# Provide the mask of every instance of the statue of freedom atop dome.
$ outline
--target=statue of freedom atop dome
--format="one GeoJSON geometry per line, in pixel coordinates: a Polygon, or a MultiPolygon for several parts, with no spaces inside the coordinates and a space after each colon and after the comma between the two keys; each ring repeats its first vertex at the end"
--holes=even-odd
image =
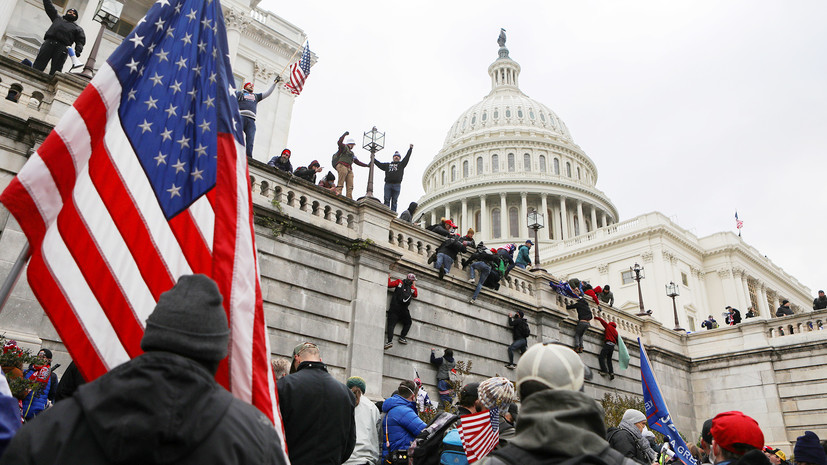
{"type": "Polygon", "coordinates": [[[505,35],[506,30],[502,27],[501,30],[497,40],[498,45],[501,47],[505,47],[506,39],[506,33],[505,35]]]}

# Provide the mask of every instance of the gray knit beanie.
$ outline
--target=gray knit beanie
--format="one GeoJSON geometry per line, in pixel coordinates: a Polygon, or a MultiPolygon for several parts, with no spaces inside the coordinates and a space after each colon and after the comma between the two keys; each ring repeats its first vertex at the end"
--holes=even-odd
{"type": "Polygon", "coordinates": [[[204,274],[183,275],[169,291],[162,293],[154,310],[147,320],[145,332],[141,342],[141,348],[145,351],[165,351],[175,353],[193,359],[209,362],[219,362],[227,355],[229,338],[228,321],[222,303],[222,297],[215,282],[204,274]]]}

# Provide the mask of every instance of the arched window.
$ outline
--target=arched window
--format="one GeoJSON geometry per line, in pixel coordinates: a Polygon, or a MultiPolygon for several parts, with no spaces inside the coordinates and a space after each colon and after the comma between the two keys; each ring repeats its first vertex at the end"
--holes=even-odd
{"type": "Polygon", "coordinates": [[[546,158],[544,155],[540,155],[539,157],[540,169],[541,172],[546,172],[547,170],[546,158]]]}
{"type": "Polygon", "coordinates": [[[466,159],[464,162],[463,160],[463,178],[467,178],[469,175],[469,163],[466,159]]]}
{"type": "Polygon", "coordinates": [[[498,171],[498,155],[494,154],[491,159],[491,163],[492,163],[491,169],[492,173],[497,173],[498,171]]]}
{"type": "Polygon", "coordinates": [[[10,87],[6,97],[5,98],[10,101],[17,103],[22,95],[23,88],[20,84],[14,83],[10,87]]]}
{"type": "Polygon", "coordinates": [[[519,215],[517,207],[511,207],[509,210],[509,233],[510,237],[519,237],[519,215]]]}
{"type": "Polygon", "coordinates": [[[566,162],[566,174],[568,177],[572,177],[571,165],[570,162],[566,162]]]}
{"type": "Polygon", "coordinates": [[[501,238],[500,210],[499,208],[495,208],[491,210],[491,214],[492,236],[495,238],[501,238]]]}
{"type": "Polygon", "coordinates": [[[559,160],[558,158],[554,158],[553,161],[554,174],[560,175],[560,167],[559,160]]]}
{"type": "Polygon", "coordinates": [[[457,171],[456,165],[452,165],[451,168],[451,182],[452,182],[456,181],[456,177],[457,171]]]}
{"type": "Polygon", "coordinates": [[[514,172],[515,170],[515,157],[513,153],[509,153],[507,158],[508,162],[508,171],[510,172],[514,172]]]}
{"type": "Polygon", "coordinates": [[[480,231],[481,227],[481,214],[480,210],[477,210],[474,215],[474,227],[475,231],[480,231]]]}
{"type": "Polygon", "coordinates": [[[487,111],[484,111],[482,115],[482,121],[486,121],[487,119],[487,111]]]}
{"type": "Polygon", "coordinates": [[[39,109],[44,98],[44,96],[40,91],[35,91],[30,98],[28,105],[31,108],[35,109],[39,109]]]}
{"type": "Polygon", "coordinates": [[[577,167],[576,169],[577,175],[577,179],[580,180],[581,178],[581,172],[580,167],[577,167]]]}
{"type": "Polygon", "coordinates": [[[529,172],[530,170],[531,172],[531,159],[530,154],[526,153],[524,155],[524,163],[523,161],[525,171],[529,172]]]}
{"type": "Polygon", "coordinates": [[[446,174],[444,170],[442,170],[441,173],[441,185],[445,185],[446,181],[446,174]]]}
{"type": "Polygon", "coordinates": [[[476,160],[476,174],[478,175],[482,175],[483,173],[483,158],[479,156],[476,160]]]}
{"type": "Polygon", "coordinates": [[[505,114],[506,118],[510,118],[511,116],[511,112],[510,108],[506,108],[505,114]]]}

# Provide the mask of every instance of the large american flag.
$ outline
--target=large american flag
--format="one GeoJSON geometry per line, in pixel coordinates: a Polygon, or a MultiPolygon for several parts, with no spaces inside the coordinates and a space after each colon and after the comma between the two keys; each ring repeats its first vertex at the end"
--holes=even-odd
{"type": "Polygon", "coordinates": [[[301,58],[296,62],[289,66],[289,71],[290,79],[285,85],[294,95],[299,95],[303,89],[303,85],[309,75],[311,62],[311,58],[309,46],[309,41],[305,45],[301,58]]]}
{"type": "Polygon", "coordinates": [[[468,463],[473,463],[483,458],[489,454],[499,442],[499,409],[495,407],[491,409],[472,414],[462,416],[460,425],[458,429],[463,442],[463,446],[465,450],[468,463]]]}
{"type": "Polygon", "coordinates": [[[172,287],[181,275],[201,272],[213,278],[220,288],[231,329],[229,353],[215,377],[237,397],[256,406],[273,421],[283,443],[283,433],[272,372],[257,264],[247,162],[243,151],[223,14],[218,0],[159,0],[108,60],[1,196],[0,200],[18,220],[32,248],[27,281],[87,381],[138,355],[146,321],[161,294],[172,287]]]}

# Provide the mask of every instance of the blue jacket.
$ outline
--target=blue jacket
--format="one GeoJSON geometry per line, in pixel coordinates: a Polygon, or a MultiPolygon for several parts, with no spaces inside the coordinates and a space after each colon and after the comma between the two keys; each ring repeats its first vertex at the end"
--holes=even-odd
{"type": "MultiPolygon", "coordinates": [[[[52,378],[50,374],[49,381],[39,390],[29,392],[22,402],[22,411],[25,419],[29,420],[33,418],[45,409],[52,381],[52,378]]],[[[34,372],[34,368],[29,368],[23,375],[24,379],[28,379],[34,372]]]]}
{"type": "Polygon", "coordinates": [[[514,261],[518,264],[526,265],[530,265],[531,261],[529,251],[529,247],[525,245],[520,245],[517,259],[514,261]]]}
{"type": "Polygon", "coordinates": [[[386,415],[382,423],[382,437],[386,439],[382,441],[382,456],[387,457],[390,452],[402,449],[407,450],[411,443],[416,437],[427,425],[420,419],[416,413],[416,403],[405,399],[397,394],[395,394],[391,397],[383,402],[382,410],[386,415]],[[386,443],[390,441],[390,448],[386,443]]]}

